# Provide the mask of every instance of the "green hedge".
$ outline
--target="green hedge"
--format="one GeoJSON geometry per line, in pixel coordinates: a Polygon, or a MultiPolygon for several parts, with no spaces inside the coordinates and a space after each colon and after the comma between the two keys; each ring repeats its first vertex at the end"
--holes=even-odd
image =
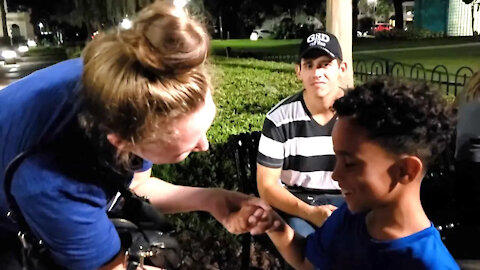
{"type": "MultiPolygon", "coordinates": [[[[177,184],[206,187],[221,187],[233,190],[238,190],[239,180],[235,171],[235,166],[231,147],[227,142],[230,135],[261,129],[266,112],[282,99],[299,90],[301,86],[294,74],[293,65],[248,59],[224,58],[218,57],[212,59],[212,76],[215,86],[214,99],[217,105],[217,116],[207,135],[211,144],[209,152],[199,153],[193,153],[181,164],[154,166],[154,175],[163,179],[177,184]]],[[[186,263],[185,269],[206,269],[207,265],[218,266],[219,269],[239,269],[240,263],[240,243],[237,237],[230,234],[212,218],[208,214],[200,213],[171,215],[171,219],[176,225],[177,231],[181,232],[180,239],[186,263]],[[199,245],[202,250],[196,252],[194,247],[199,245]]]]}
{"type": "Polygon", "coordinates": [[[405,31],[401,29],[395,28],[389,31],[380,31],[375,33],[375,38],[380,39],[384,39],[407,40],[420,40],[438,38],[444,38],[446,35],[442,32],[433,32],[426,29],[420,29],[412,28],[405,31]]]}

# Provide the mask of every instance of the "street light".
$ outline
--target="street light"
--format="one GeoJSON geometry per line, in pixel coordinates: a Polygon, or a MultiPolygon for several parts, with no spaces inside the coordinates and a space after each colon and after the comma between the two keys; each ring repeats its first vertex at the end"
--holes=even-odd
{"type": "Polygon", "coordinates": [[[176,6],[178,8],[184,8],[187,4],[190,1],[188,0],[174,0],[173,2],[174,6],[176,6]]]}
{"type": "Polygon", "coordinates": [[[124,18],[120,24],[120,26],[124,29],[130,29],[132,26],[132,21],[130,19],[126,18],[124,18]]]}
{"type": "Polygon", "coordinates": [[[39,29],[41,34],[43,34],[43,28],[44,26],[42,22],[39,22],[38,25],[39,29]]]}

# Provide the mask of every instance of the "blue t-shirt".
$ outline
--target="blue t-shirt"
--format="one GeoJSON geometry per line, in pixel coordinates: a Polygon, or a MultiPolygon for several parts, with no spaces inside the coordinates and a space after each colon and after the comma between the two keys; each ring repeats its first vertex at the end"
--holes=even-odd
{"type": "MultiPolygon", "coordinates": [[[[92,177],[86,181],[71,173],[65,173],[58,155],[51,151],[41,151],[28,156],[20,165],[13,177],[11,192],[31,230],[45,243],[57,263],[69,269],[96,269],[114,257],[120,251],[120,239],[106,212],[107,205],[117,190],[103,183],[101,177],[92,177]]],[[[83,67],[81,58],[63,62],[36,72],[12,84],[0,91],[0,173],[0,239],[16,233],[17,228],[5,215],[8,208],[3,188],[4,182],[3,173],[11,160],[20,153],[36,145],[50,143],[56,144],[62,142],[67,146],[74,146],[63,151],[73,157],[95,157],[96,153],[89,150],[84,140],[77,140],[76,134],[65,130],[75,126],[77,113],[80,107],[77,101],[83,67]]],[[[150,168],[152,163],[144,162],[142,170],[150,168]]],[[[77,167],[81,169],[81,163],[77,167]]]]}
{"type": "Polygon", "coordinates": [[[403,238],[387,241],[379,241],[371,238],[367,231],[365,220],[366,213],[352,214],[345,203],[334,212],[316,232],[307,237],[306,254],[307,259],[318,269],[360,269],[364,270],[377,269],[397,270],[436,269],[460,269],[442,242],[438,231],[432,226],[414,234],[403,238]]]}

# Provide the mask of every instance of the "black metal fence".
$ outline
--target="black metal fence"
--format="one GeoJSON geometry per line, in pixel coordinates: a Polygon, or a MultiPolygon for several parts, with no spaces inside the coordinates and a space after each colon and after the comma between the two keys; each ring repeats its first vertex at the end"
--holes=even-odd
{"type": "Polygon", "coordinates": [[[449,71],[445,65],[437,65],[432,69],[426,69],[422,63],[416,63],[412,65],[393,61],[385,59],[359,59],[354,61],[354,75],[357,80],[364,81],[376,76],[390,76],[430,82],[431,84],[438,85],[441,89],[445,90],[446,95],[456,95],[466,84],[473,73],[473,71],[470,67],[464,66],[453,72],[449,71]]]}
{"type": "MultiPolygon", "coordinates": [[[[390,76],[428,82],[437,86],[444,91],[446,95],[452,95],[456,96],[464,87],[474,72],[469,66],[463,66],[456,70],[448,70],[447,66],[441,64],[437,65],[431,69],[426,68],[422,63],[408,64],[387,59],[377,58],[365,58],[363,59],[354,59],[353,63],[354,75],[356,79],[363,82],[377,76],[390,76]]],[[[292,63],[298,62],[298,55],[258,55],[252,54],[244,55],[240,54],[235,57],[251,57],[263,60],[292,63]]]]}

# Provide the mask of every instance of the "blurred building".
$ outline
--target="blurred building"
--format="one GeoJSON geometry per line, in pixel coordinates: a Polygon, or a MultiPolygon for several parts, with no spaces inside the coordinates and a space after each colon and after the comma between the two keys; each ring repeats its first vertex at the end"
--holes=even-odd
{"type": "Polygon", "coordinates": [[[470,4],[466,4],[461,0],[416,0],[414,10],[415,15],[414,24],[416,28],[425,29],[435,32],[441,32],[445,33],[449,36],[472,36],[474,32],[480,33],[480,11],[478,7],[480,3],[480,1],[474,1],[470,4]]]}
{"type": "Polygon", "coordinates": [[[404,22],[404,26],[407,27],[412,24],[413,24],[414,20],[414,11],[415,1],[406,1],[402,3],[403,18],[404,22]]]}
{"type": "Polygon", "coordinates": [[[470,4],[466,4],[461,0],[450,0],[449,7],[448,21],[447,34],[450,36],[470,36],[474,34],[474,30],[478,34],[480,31],[480,12],[479,8],[480,2],[478,1],[474,1],[470,4]],[[472,14],[473,16],[473,22],[472,19],[472,14]]]}
{"type": "MultiPolygon", "coordinates": [[[[6,16],[7,24],[7,28],[10,36],[14,40],[22,40],[33,39],[35,38],[33,26],[30,21],[30,16],[29,12],[7,12],[6,16]]],[[[0,37],[3,37],[3,31],[0,31],[0,37]]],[[[0,19],[0,27],[3,23],[0,19]]]]}

